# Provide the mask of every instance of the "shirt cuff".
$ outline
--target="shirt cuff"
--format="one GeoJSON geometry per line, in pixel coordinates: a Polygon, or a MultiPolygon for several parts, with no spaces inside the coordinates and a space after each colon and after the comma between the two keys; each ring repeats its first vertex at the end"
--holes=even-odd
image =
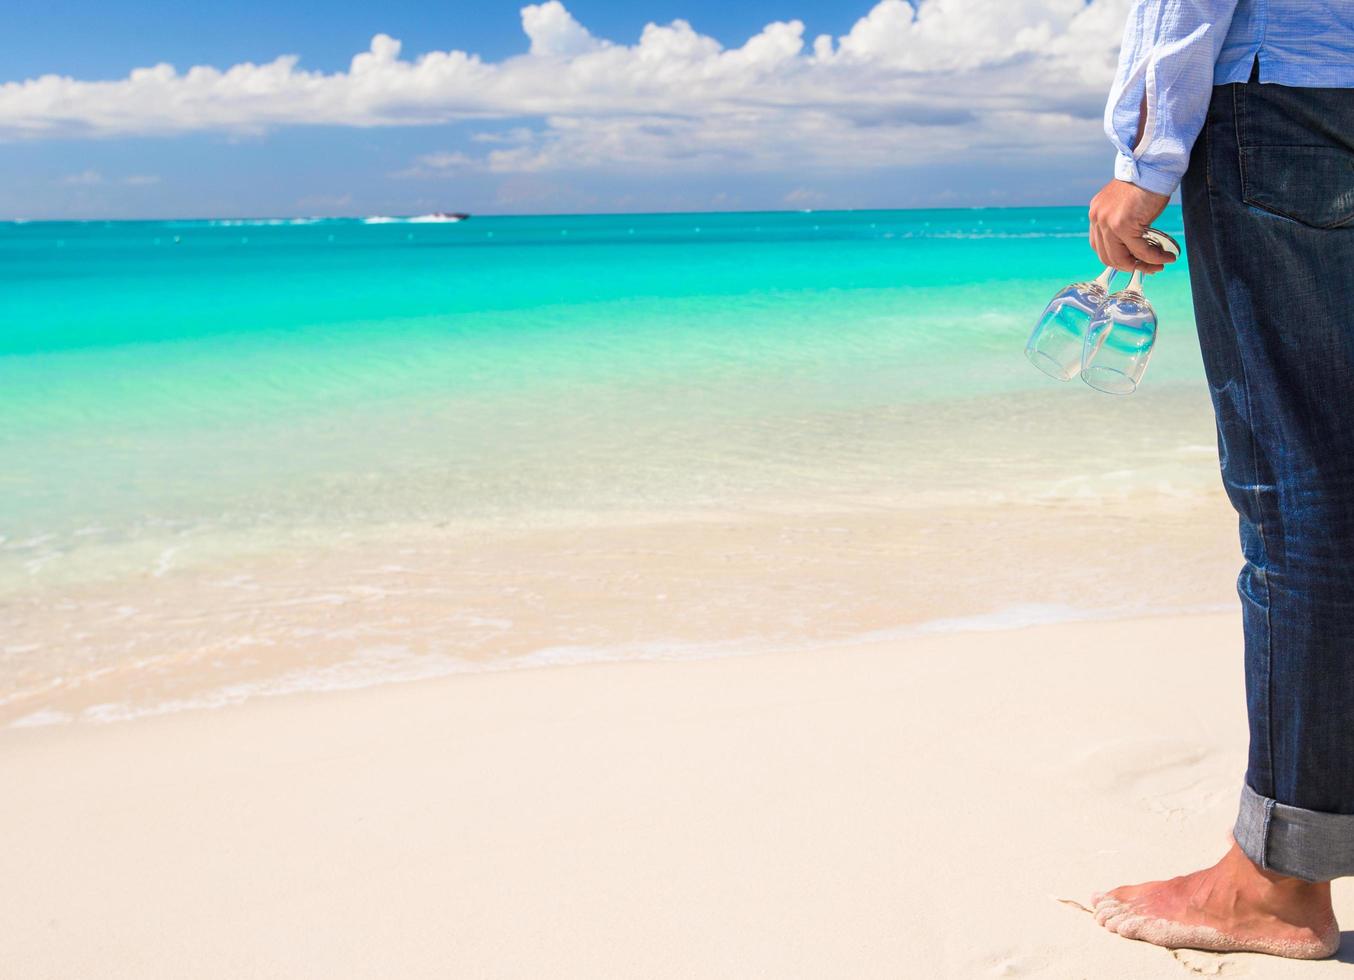
{"type": "Polygon", "coordinates": [[[1145,164],[1121,151],[1117,154],[1113,173],[1117,179],[1132,183],[1148,191],[1169,197],[1179,185],[1182,175],[1145,164]]]}

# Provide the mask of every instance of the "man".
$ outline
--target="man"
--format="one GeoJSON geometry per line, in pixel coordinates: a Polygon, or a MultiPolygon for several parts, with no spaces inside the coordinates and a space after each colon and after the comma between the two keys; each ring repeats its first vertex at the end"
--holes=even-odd
{"type": "Polygon", "coordinates": [[[1140,238],[1180,184],[1196,320],[1216,416],[1223,481],[1239,518],[1244,565],[1238,583],[1243,612],[1250,750],[1232,848],[1214,867],[1178,878],[1116,889],[1094,898],[1097,922],[1121,935],[1170,947],[1254,951],[1299,958],[1329,957],[1340,942],[1330,898],[1330,879],[1354,874],[1354,4],[1341,0],[1134,0],[1105,123],[1118,152],[1114,178],[1090,203],[1091,245],[1108,266],[1156,271],[1171,258],[1140,238]]]}

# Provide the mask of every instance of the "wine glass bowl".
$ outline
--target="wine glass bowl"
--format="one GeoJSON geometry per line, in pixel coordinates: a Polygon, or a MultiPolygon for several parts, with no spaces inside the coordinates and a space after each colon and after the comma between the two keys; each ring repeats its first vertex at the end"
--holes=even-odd
{"type": "Polygon", "coordinates": [[[1129,285],[1106,300],[1087,328],[1082,357],[1081,378],[1090,386],[1103,392],[1114,394],[1131,394],[1136,390],[1145,372],[1155,345],[1158,322],[1155,310],[1145,297],[1141,288],[1141,272],[1135,272],[1129,285]]]}
{"type": "Polygon", "coordinates": [[[1096,280],[1069,285],[1057,293],[1045,308],[1027,342],[1024,352],[1033,365],[1044,373],[1060,381],[1070,381],[1082,371],[1085,345],[1089,329],[1107,298],[1107,290],[1115,270],[1107,268],[1096,280]]]}

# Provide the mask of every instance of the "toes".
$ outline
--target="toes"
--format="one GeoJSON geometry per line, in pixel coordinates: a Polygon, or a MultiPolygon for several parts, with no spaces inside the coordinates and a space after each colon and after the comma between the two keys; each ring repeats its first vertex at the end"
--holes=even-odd
{"type": "Polygon", "coordinates": [[[1129,923],[1141,921],[1141,915],[1131,908],[1124,906],[1109,916],[1103,924],[1107,930],[1123,935],[1127,935],[1125,929],[1129,923]]]}
{"type": "Polygon", "coordinates": [[[1113,930],[1122,937],[1129,939],[1146,939],[1153,941],[1146,936],[1147,928],[1154,920],[1152,918],[1136,914],[1127,914],[1114,921],[1113,930]]]}
{"type": "Polygon", "coordinates": [[[1095,908],[1095,919],[1098,924],[1108,928],[1108,923],[1114,918],[1130,910],[1125,904],[1112,900],[1107,900],[1095,908]]]}

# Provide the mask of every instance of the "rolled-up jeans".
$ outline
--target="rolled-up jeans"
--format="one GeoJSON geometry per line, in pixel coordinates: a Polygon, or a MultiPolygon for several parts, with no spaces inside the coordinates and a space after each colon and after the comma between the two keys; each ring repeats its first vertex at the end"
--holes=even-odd
{"type": "Polygon", "coordinates": [[[1247,770],[1234,837],[1253,863],[1274,872],[1315,882],[1354,874],[1354,89],[1297,88],[1260,83],[1254,74],[1248,83],[1217,86],[1181,192],[1197,326],[1215,412],[1223,482],[1239,518],[1244,563],[1238,582],[1244,623],[1246,695],[1250,738],[1247,770]]]}

